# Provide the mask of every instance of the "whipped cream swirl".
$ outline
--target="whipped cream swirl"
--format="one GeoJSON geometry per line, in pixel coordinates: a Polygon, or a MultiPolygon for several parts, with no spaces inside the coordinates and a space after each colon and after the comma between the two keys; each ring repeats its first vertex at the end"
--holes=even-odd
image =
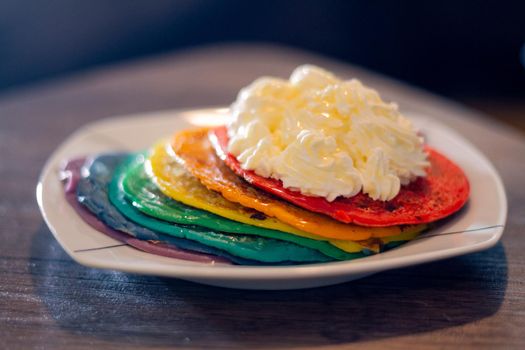
{"type": "Polygon", "coordinates": [[[396,104],[384,102],[375,90],[367,87],[355,79],[344,81],[319,67],[304,65],[295,69],[289,80],[265,77],[258,79],[240,91],[236,101],[231,106],[232,119],[228,126],[229,143],[228,151],[237,157],[243,168],[255,171],[259,175],[281,180],[284,187],[299,191],[305,195],[325,197],[329,202],[340,196],[351,197],[362,191],[377,200],[390,200],[398,194],[402,185],[406,185],[417,177],[426,175],[425,169],[429,164],[423,145],[423,141],[409,120],[400,113],[396,104]]]}

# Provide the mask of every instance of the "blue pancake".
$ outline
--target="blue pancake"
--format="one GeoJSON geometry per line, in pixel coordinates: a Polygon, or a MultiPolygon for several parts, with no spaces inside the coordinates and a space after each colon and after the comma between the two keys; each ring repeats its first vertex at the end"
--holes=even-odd
{"type": "Polygon", "coordinates": [[[115,171],[119,165],[126,166],[127,154],[107,154],[98,156],[85,165],[84,173],[77,187],[77,197],[79,201],[110,227],[130,234],[140,239],[147,240],[166,240],[168,236],[172,244],[184,249],[224,256],[230,259],[234,256],[233,261],[240,264],[251,264],[255,261],[268,264],[287,264],[330,261],[334,260],[317,251],[288,242],[256,236],[252,236],[224,233],[201,227],[177,225],[146,216],[132,206],[123,196],[119,196],[118,191],[112,191],[108,194],[110,184],[115,171]],[[159,232],[159,227],[169,236],[159,232]],[[134,221],[128,218],[132,217],[134,221]]]}

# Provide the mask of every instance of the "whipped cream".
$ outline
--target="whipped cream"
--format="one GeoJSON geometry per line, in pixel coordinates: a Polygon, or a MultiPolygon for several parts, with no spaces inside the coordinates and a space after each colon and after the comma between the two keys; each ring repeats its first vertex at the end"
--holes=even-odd
{"type": "Polygon", "coordinates": [[[236,100],[231,107],[232,119],[228,126],[229,143],[228,151],[237,157],[243,169],[253,170],[259,175],[281,180],[284,187],[299,191],[305,195],[325,197],[329,202],[340,196],[351,197],[362,191],[372,198],[385,201],[394,198],[399,192],[402,185],[406,185],[417,177],[426,175],[425,169],[429,164],[423,145],[423,140],[417,133],[411,122],[400,113],[396,104],[383,102],[378,93],[355,79],[343,81],[331,73],[313,65],[304,65],[295,69],[289,80],[266,77],[260,78],[241,90],[236,100]]]}

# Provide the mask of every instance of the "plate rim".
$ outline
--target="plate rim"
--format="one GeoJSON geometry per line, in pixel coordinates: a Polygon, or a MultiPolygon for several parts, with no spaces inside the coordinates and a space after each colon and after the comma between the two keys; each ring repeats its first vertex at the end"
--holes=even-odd
{"type": "MultiPolygon", "coordinates": [[[[180,118],[184,113],[205,112],[223,113],[228,108],[220,107],[189,108],[154,111],[149,111],[124,115],[119,115],[87,123],[77,129],[61,142],[59,146],[54,150],[46,161],[39,176],[36,191],[37,200],[40,212],[49,229],[62,247],[71,258],[80,264],[94,268],[109,269],[133,273],[184,278],[203,278],[211,280],[287,280],[291,278],[299,279],[373,273],[435,261],[485,250],[497,244],[504,231],[508,210],[508,202],[503,182],[497,170],[489,159],[474,145],[460,134],[445,124],[431,120],[431,123],[436,124],[442,129],[468,146],[488,167],[496,185],[496,191],[501,203],[497,223],[498,227],[487,228],[494,231],[490,238],[471,245],[397,257],[390,257],[385,260],[362,261],[367,258],[348,261],[343,261],[287,266],[257,266],[197,264],[193,265],[177,264],[177,259],[169,258],[164,258],[168,264],[163,264],[162,269],[145,268],[139,265],[128,265],[118,261],[109,262],[102,262],[89,258],[89,254],[79,254],[73,251],[62,241],[61,236],[47,215],[43,194],[44,183],[53,176],[57,165],[64,161],[58,157],[69,143],[87,132],[121,123],[126,120],[140,120],[155,117],[161,119],[166,117],[175,118],[180,118]]],[[[417,113],[419,119],[428,119],[425,115],[417,113]]],[[[126,246],[118,249],[135,249],[126,246]]]]}

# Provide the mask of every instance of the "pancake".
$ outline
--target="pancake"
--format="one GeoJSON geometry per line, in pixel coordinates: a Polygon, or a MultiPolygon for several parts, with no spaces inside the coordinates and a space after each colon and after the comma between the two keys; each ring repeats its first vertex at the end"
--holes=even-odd
{"type": "Polygon", "coordinates": [[[154,180],[159,189],[167,196],[186,205],[206,211],[231,220],[246,224],[250,226],[257,227],[291,233],[316,240],[317,236],[297,229],[278,220],[272,217],[269,217],[258,211],[244,206],[226,199],[219,193],[208,189],[194,176],[190,173],[169,154],[173,153],[169,144],[164,145],[159,143],[153,149],[149,159],[149,163],[154,180]]]}
{"type": "Polygon", "coordinates": [[[77,201],[76,191],[78,182],[80,178],[80,170],[85,161],[85,158],[73,159],[67,162],[61,172],[61,178],[64,182],[64,188],[66,200],[70,205],[82,219],[87,224],[96,230],[114,239],[144,252],[157,255],[184,260],[211,264],[220,263],[232,263],[229,259],[212,255],[184,250],[180,249],[174,245],[164,241],[147,241],[138,239],[123,232],[115,230],[107,226],[88,210],[77,201]]]}
{"type": "MultiPolygon", "coordinates": [[[[361,257],[363,254],[349,254],[353,253],[359,253],[364,250],[366,255],[368,249],[354,242],[349,242],[341,249],[322,239],[312,239],[284,232],[256,227],[223,218],[205,211],[187,206],[164,195],[152,181],[145,168],[146,161],[143,154],[137,154],[126,166],[116,170],[114,177],[116,183],[110,187],[110,198],[114,205],[126,215],[126,210],[123,206],[128,206],[128,201],[136,209],[151,217],[156,218],[164,222],[168,221],[179,224],[206,227],[215,231],[254,235],[290,242],[319,251],[326,255],[339,260],[347,260],[361,257]]],[[[185,188],[190,194],[196,186],[203,188],[202,196],[210,196],[208,203],[211,203],[217,194],[208,190],[195,179],[195,184],[185,188]]],[[[146,223],[145,218],[135,215],[127,217],[147,227],[149,219],[146,223]]],[[[165,233],[164,229],[173,229],[168,225],[163,224],[152,228],[165,233]]],[[[181,173],[174,168],[181,166],[176,163],[163,169],[172,169],[172,174],[181,173]]],[[[178,183],[177,179],[173,179],[173,183],[178,183]]]]}
{"type": "Polygon", "coordinates": [[[215,128],[213,133],[214,143],[217,152],[231,170],[254,186],[312,212],[324,214],[344,223],[352,223],[364,226],[382,227],[398,225],[429,223],[447,217],[462,208],[468,200],[470,189],[468,180],[462,170],[450,160],[430,147],[426,147],[431,165],[428,169],[426,178],[421,177],[407,185],[402,187],[399,193],[394,199],[387,201],[374,200],[362,192],[351,198],[340,197],[331,202],[321,197],[306,196],[297,191],[284,188],[280,180],[260,176],[251,171],[242,169],[236,158],[227,152],[228,138],[226,127],[215,128]]]}
{"type": "Polygon", "coordinates": [[[94,158],[86,167],[86,175],[80,179],[77,190],[77,199],[105,223],[112,228],[123,231],[142,239],[158,240],[162,236],[177,240],[177,246],[182,248],[181,244],[197,244],[196,248],[204,246],[208,249],[211,249],[213,254],[220,255],[227,253],[238,258],[236,262],[242,263],[243,259],[253,260],[265,263],[298,263],[332,261],[329,257],[314,250],[296,245],[292,243],[254,236],[226,234],[195,226],[183,226],[165,222],[143,215],[129,203],[120,201],[116,194],[118,194],[116,181],[111,181],[114,171],[129,156],[125,155],[101,155],[94,158]],[[108,195],[108,186],[112,188],[108,195]],[[170,233],[165,236],[161,233],[170,233]],[[133,220],[128,219],[131,215],[133,220]],[[161,227],[163,232],[158,231],[161,227]]]}
{"type": "Polygon", "coordinates": [[[173,151],[189,172],[201,181],[208,189],[216,191],[228,200],[259,211],[270,217],[274,217],[300,230],[331,239],[361,241],[376,237],[384,237],[398,235],[408,230],[423,230],[426,226],[398,226],[374,228],[363,227],[355,225],[342,223],[327,216],[305,210],[254,187],[240,178],[231,170],[226,165],[215,153],[208,136],[209,129],[202,128],[179,132],[174,135],[172,142],[173,151]]]}

